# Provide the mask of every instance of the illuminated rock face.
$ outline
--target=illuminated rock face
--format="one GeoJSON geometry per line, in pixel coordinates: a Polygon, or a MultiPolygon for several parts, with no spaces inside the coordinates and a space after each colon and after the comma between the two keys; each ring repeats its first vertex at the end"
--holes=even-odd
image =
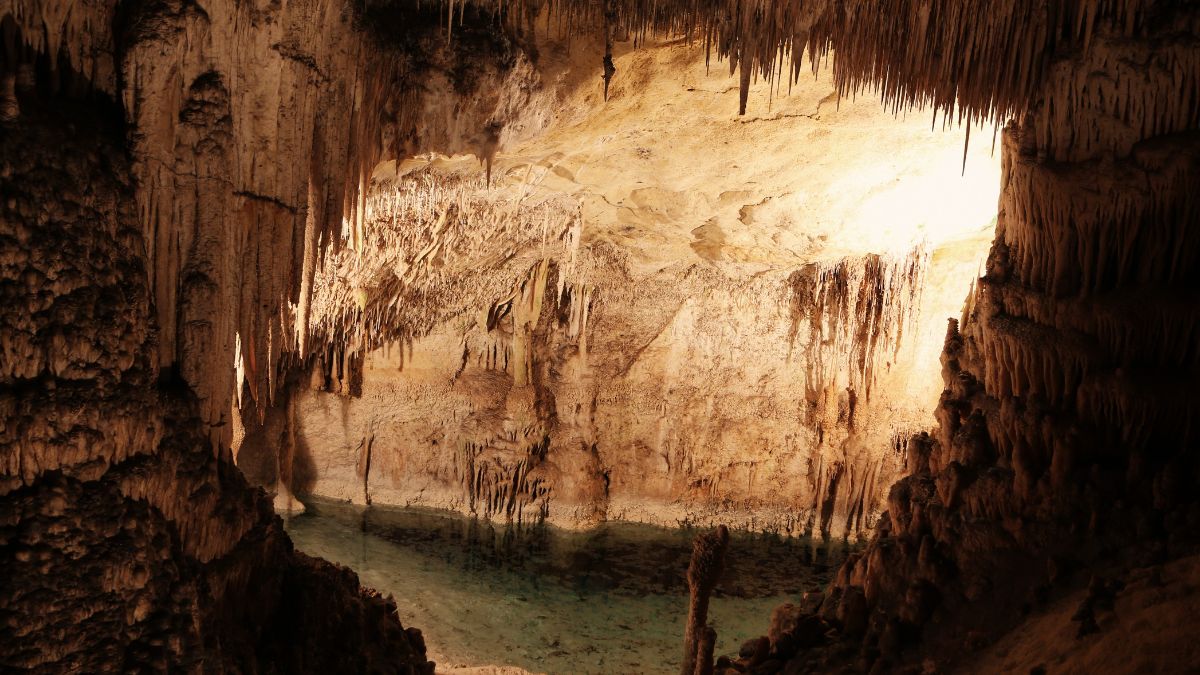
{"type": "MultiPolygon", "coordinates": [[[[1200,370],[1196,349],[1197,229],[1200,216],[1193,194],[1200,166],[1193,91],[1200,76],[1195,9],[1162,8],[1133,25],[1111,15],[1087,25],[1087,48],[1059,57],[1024,120],[1005,130],[998,233],[962,324],[951,322],[942,358],[945,389],[937,410],[938,428],[908,442],[909,474],[891,489],[887,515],[867,549],[846,564],[818,610],[827,619],[858,615],[854,639],[864,641],[866,659],[888,669],[914,654],[905,648],[922,638],[927,653],[952,662],[964,646],[981,645],[1071,589],[1090,588],[1074,611],[1068,642],[1051,644],[1026,630],[1006,642],[1005,649],[1019,659],[1042,656],[1070,669],[1117,650],[1096,643],[1154,640],[1132,632],[1115,641],[1113,633],[1090,638],[1100,622],[1114,632],[1135,610],[1116,620],[1111,613],[1113,589],[1163,575],[1165,562],[1193,553],[1200,508],[1194,494],[1179,488],[1200,478],[1195,420],[1200,404],[1193,384],[1200,370]],[[1123,63],[1155,63],[1148,76],[1128,74],[1123,63]]],[[[1121,657],[1121,669],[1187,669],[1194,657],[1184,648],[1163,657],[1135,654],[1121,657]]],[[[828,651],[797,654],[795,662],[819,668],[828,651]]],[[[1193,599],[1186,572],[1172,583],[1193,599]]],[[[1148,601],[1142,612],[1171,611],[1148,601]]]]}
{"type": "MultiPolygon", "coordinates": [[[[617,67],[639,73],[637,85],[615,80],[602,107],[598,86],[565,86],[557,92],[561,111],[543,134],[496,156],[489,189],[474,160],[444,158],[403,163],[401,179],[386,165],[369,196],[362,247],[327,258],[316,278],[312,333],[346,346],[322,357],[314,392],[307,374],[259,432],[251,412],[237,462],[253,479],[286,493],[311,493],[380,504],[415,504],[456,509],[492,518],[586,526],[602,519],[710,523],[839,537],[868,533],[903,462],[903,439],[928,423],[938,391],[931,380],[947,316],[957,316],[986,244],[999,174],[985,145],[971,148],[968,177],[962,177],[962,135],[931,132],[923,121],[897,121],[871,101],[836,105],[828,72],[802,82],[767,115],[768,91],[752,101],[765,117],[735,118],[736,92],[715,96],[725,78],[705,73],[701,51],[668,43],[618,55],[617,67]],[[723,145],[722,161],[701,153],[715,140],[723,145]],[[940,204],[922,195],[955,191],[940,204]]],[[[578,56],[556,44],[543,44],[543,70],[578,56]]]]}
{"type": "Polygon", "coordinates": [[[921,278],[929,257],[920,252],[894,259],[873,256],[735,279],[710,270],[677,267],[647,278],[633,280],[614,255],[601,286],[565,282],[567,268],[540,264],[489,310],[446,320],[425,337],[395,342],[365,355],[351,396],[310,390],[293,394],[292,490],[378,503],[413,503],[465,510],[486,517],[585,526],[605,517],[660,522],[720,520],[750,527],[839,534],[869,529],[882,492],[903,461],[892,437],[919,423],[921,407],[901,396],[915,349],[900,333],[916,334],[921,278]]]}

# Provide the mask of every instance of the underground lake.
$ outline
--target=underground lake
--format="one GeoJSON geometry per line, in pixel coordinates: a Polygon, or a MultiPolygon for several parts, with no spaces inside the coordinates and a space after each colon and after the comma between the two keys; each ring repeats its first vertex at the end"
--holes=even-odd
{"type": "MultiPolygon", "coordinates": [[[[287,530],[299,550],[354,569],[364,585],[405,599],[398,609],[403,625],[420,627],[438,671],[504,665],[537,673],[667,673],[679,657],[688,605],[686,572],[696,529],[613,522],[584,532],[545,525],[526,527],[503,524],[432,509],[357,505],[326,499],[306,499],[306,512],[287,519],[287,530]]],[[[717,654],[736,655],[742,643],[765,633],[765,619],[777,605],[799,602],[806,591],[822,589],[853,547],[843,542],[827,543],[805,538],[735,531],[731,535],[725,570],[712,599],[709,618],[718,628],[717,654]]]]}

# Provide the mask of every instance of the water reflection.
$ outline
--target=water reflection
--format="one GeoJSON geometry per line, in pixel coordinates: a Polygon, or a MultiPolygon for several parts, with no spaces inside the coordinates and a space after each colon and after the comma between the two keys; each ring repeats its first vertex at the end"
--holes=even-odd
{"type": "MultiPolygon", "coordinates": [[[[287,527],[300,550],[353,567],[365,584],[396,596],[404,622],[421,628],[438,665],[514,665],[531,671],[556,673],[671,672],[677,667],[687,603],[685,575],[695,531],[613,522],[587,532],[571,532],[548,526],[520,528],[489,523],[441,511],[358,506],[320,500],[307,503],[310,511],[291,520],[287,527]]],[[[765,633],[771,609],[825,583],[847,553],[846,545],[823,546],[810,540],[734,532],[725,574],[715,594],[710,617],[719,632],[718,653],[734,653],[744,640],[765,633]]]]}

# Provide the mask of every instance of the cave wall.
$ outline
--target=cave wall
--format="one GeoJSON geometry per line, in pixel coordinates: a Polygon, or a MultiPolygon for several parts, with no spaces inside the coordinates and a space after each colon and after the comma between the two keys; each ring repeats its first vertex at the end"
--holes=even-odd
{"type": "Polygon", "coordinates": [[[195,397],[177,380],[158,378],[150,289],[130,158],[125,148],[119,108],[84,87],[82,96],[49,95],[42,82],[21,92],[21,115],[0,130],[0,295],[4,299],[0,365],[0,561],[6,571],[0,585],[0,668],[25,672],[103,672],[181,669],[203,673],[250,669],[266,672],[427,671],[420,633],[403,629],[393,602],[361,589],[353,573],[295,552],[263,495],[249,487],[234,466],[214,455],[195,397]]]}
{"type": "Polygon", "coordinates": [[[296,3],[132,3],[98,2],[79,5],[7,0],[0,7],[22,43],[11,55],[13,73],[34,64],[38,54],[50,66],[60,61],[79,75],[77,84],[119,98],[130,130],[132,161],[156,321],[161,330],[156,367],[177,370],[201,400],[202,418],[211,426],[214,443],[229,448],[231,440],[230,400],[244,383],[253,399],[273,400],[275,376],[285,355],[307,354],[307,325],[315,264],[323,247],[340,245],[344,227],[357,244],[369,173],[384,157],[409,155],[428,147],[489,155],[497,144],[538,124],[536,115],[519,116],[535,92],[528,83],[536,77],[519,45],[472,12],[453,43],[445,41],[437,10],[398,3],[360,3],[319,0],[296,3]]]}
{"type": "Polygon", "coordinates": [[[482,31],[451,46],[431,40],[436,20],[415,11],[381,18],[356,3],[28,2],[0,2],[0,249],[3,308],[0,326],[0,563],[6,571],[0,586],[0,669],[32,672],[156,670],[298,672],[431,672],[420,633],[399,624],[393,601],[359,587],[355,574],[295,552],[269,502],[229,461],[235,376],[243,372],[247,397],[269,403],[284,354],[305,348],[293,317],[303,316],[318,251],[354,223],[360,173],[387,153],[408,152],[430,139],[450,147],[479,147],[502,137],[506,108],[479,82],[523,70],[512,43],[482,31]],[[375,22],[403,20],[409,42],[379,43],[375,22]],[[482,54],[488,61],[467,75],[446,66],[482,54]],[[412,78],[431,69],[444,74],[417,88],[412,78]]]}
{"type": "MultiPolygon", "coordinates": [[[[438,93],[396,84],[395,73],[423,73],[430,61],[371,47],[354,27],[357,7],[335,3],[64,3],[6,0],[0,116],[8,126],[39,109],[24,88],[33,80],[46,101],[93,92],[119,102],[126,129],[96,132],[94,144],[68,144],[90,118],[38,121],[54,130],[39,139],[33,126],[5,129],[6,180],[5,189],[5,290],[17,311],[5,312],[3,523],[8,662],[31,668],[119,669],[189,658],[202,643],[206,661],[243,661],[270,636],[223,633],[229,625],[270,625],[318,650],[337,616],[367,645],[368,626],[385,626],[404,657],[420,662],[418,641],[387,620],[386,603],[353,595],[353,580],[292,554],[262,502],[246,489],[219,451],[232,434],[235,391],[269,403],[285,352],[318,353],[295,323],[315,325],[309,300],[323,243],[335,246],[343,227],[360,243],[368,172],[386,152],[420,148],[424,137],[489,156],[504,132],[502,104],[461,74],[443,76],[438,93]],[[328,598],[350,606],[305,623],[298,598],[323,595],[332,586],[345,590],[328,598]],[[419,103],[438,95],[483,102],[481,115],[461,122],[455,105],[419,103]],[[73,628],[93,615],[105,623],[92,631],[73,628]],[[68,178],[35,175],[57,165],[68,178]],[[127,535],[130,548],[109,546],[127,535]]],[[[1196,508],[1185,487],[1195,481],[1196,343],[1195,134],[1200,103],[1196,7],[1184,2],[889,2],[880,8],[860,0],[763,11],[758,2],[732,8],[615,3],[633,31],[695,29],[719,55],[735,57],[744,92],[754,74],[782,73],[781,46],[789,47],[794,73],[803,54],[838,53],[840,93],[880,84],[884,101],[898,110],[927,103],[969,118],[1016,118],[1004,140],[1006,176],[996,245],[966,321],[949,331],[939,431],[908,444],[909,476],[892,490],[886,524],[867,551],[848,565],[825,605],[846,631],[861,630],[884,651],[898,648],[882,637],[930,626],[930,640],[998,630],[1016,615],[1022,592],[1059,569],[1057,554],[1087,559],[1139,540],[1151,556],[1172,556],[1195,530],[1196,508]],[[995,613],[963,623],[965,605],[991,599],[995,613]]],[[[316,369],[323,385],[355,389],[354,361],[334,339],[316,369]]],[[[520,55],[488,60],[500,75],[520,70],[520,55]]],[[[527,328],[543,320],[544,298],[523,308],[527,328]]],[[[540,402],[525,390],[515,405],[535,412],[540,402]]],[[[512,381],[537,375],[521,368],[512,381]]]]}
{"type": "MultiPolygon", "coordinates": [[[[915,328],[920,299],[919,276],[928,258],[921,252],[895,260],[869,257],[746,279],[700,268],[666,270],[649,278],[630,278],[629,271],[591,279],[594,284],[555,283],[565,268],[536,266],[512,301],[513,310],[495,322],[449,320],[427,335],[381,347],[364,355],[356,391],[348,395],[306,388],[294,402],[293,491],[381,504],[414,504],[458,509],[485,517],[586,526],[605,518],[657,523],[732,521],[747,527],[840,536],[869,530],[887,486],[903,463],[899,446],[886,455],[869,451],[916,427],[923,416],[906,394],[914,345],[902,352],[898,333],[915,328]],[[517,306],[537,302],[533,317],[523,316],[517,306]]],[[[609,251],[608,269],[620,269],[619,252],[609,251]]]]}
{"type": "MultiPolygon", "coordinates": [[[[569,40],[539,42],[541,85],[562,104],[547,132],[500,155],[490,178],[469,158],[438,156],[379,166],[367,196],[361,242],[319,264],[309,332],[328,349],[291,378],[302,393],[266,409],[266,436],[248,427],[244,442],[235,442],[238,466],[295,510],[294,491],[374,503],[427,505],[522,521],[545,519],[573,527],[615,517],[669,525],[726,520],[755,529],[856,537],[868,532],[904,459],[898,439],[927,423],[939,385],[914,373],[935,369],[944,316],[959,315],[969,279],[978,272],[969,244],[912,253],[894,245],[904,231],[885,207],[872,210],[870,225],[888,233],[885,245],[868,226],[838,233],[854,185],[882,204],[918,173],[927,145],[901,163],[862,149],[850,154],[869,176],[861,177],[821,150],[838,147],[833,137],[880,144],[839,129],[894,121],[870,102],[844,103],[845,117],[833,112],[836,93],[826,72],[774,109],[774,116],[750,121],[731,117],[736,94],[688,119],[696,126],[730,134],[732,146],[706,169],[755,160],[745,155],[773,153],[771,193],[742,185],[695,185],[701,170],[674,183],[593,188],[624,168],[640,179],[647,165],[677,174],[691,155],[635,124],[660,91],[674,102],[720,98],[701,92],[727,82],[679,76],[675,70],[689,64],[703,78],[703,52],[682,43],[638,48],[628,42],[616,61],[627,77],[615,81],[606,104],[594,82],[554,81],[563,64],[586,74],[593,45],[573,46],[569,40]],[[526,331],[513,308],[544,259],[551,264],[543,304],[526,331]],[[642,145],[627,157],[621,143],[642,145]],[[781,237],[793,247],[774,254],[781,237]],[[662,240],[664,253],[646,256],[662,240]]],[[[908,133],[889,126],[882,142],[899,150],[935,136],[919,121],[908,133]]],[[[945,161],[957,178],[962,138],[955,136],[945,161]]],[[[983,227],[990,214],[969,213],[958,228],[983,227]]],[[[754,100],[765,109],[769,93],[754,100]]]]}
{"type": "Polygon", "coordinates": [[[730,266],[684,260],[647,274],[626,248],[595,238],[574,197],[530,187],[489,189],[484,177],[436,163],[410,165],[399,179],[383,169],[369,197],[366,248],[334,254],[321,265],[314,302],[314,335],[339,335],[338,344],[293,377],[284,401],[267,410],[261,432],[250,428],[236,448],[237,463],[252,480],[277,492],[280,510],[302,508],[291,496],[313,494],[364,503],[434,506],[497,519],[584,527],[609,518],[661,524],[727,522],[753,529],[836,537],[866,534],[880,511],[887,488],[904,467],[902,438],[925,425],[937,390],[923,374],[935,368],[944,317],[959,312],[965,287],[945,280],[968,279],[978,269],[970,245],[855,256],[795,266],[730,266]]]}
{"type": "Polygon", "coordinates": [[[429,146],[486,153],[528,97],[528,88],[495,86],[500,79],[533,77],[522,53],[502,36],[478,29],[449,44],[441,40],[433,13],[389,5],[361,10],[351,3],[305,2],[278,7],[236,3],[228,8],[168,7],[142,13],[127,21],[126,37],[131,43],[122,70],[124,106],[137,133],[133,149],[158,322],[163,333],[158,366],[177,367],[203,402],[203,414],[226,448],[231,442],[230,395],[245,388],[253,400],[273,401],[276,374],[285,355],[305,356],[312,281],[322,245],[340,245],[343,228],[349,228],[351,246],[360,243],[366,179],[381,157],[407,155],[429,146]],[[228,365],[233,353],[237,374],[228,365]]]}

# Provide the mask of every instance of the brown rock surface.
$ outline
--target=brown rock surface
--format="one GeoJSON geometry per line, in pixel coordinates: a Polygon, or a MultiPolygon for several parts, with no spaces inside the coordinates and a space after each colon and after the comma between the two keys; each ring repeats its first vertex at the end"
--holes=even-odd
{"type": "MultiPolygon", "coordinates": [[[[836,618],[845,637],[865,630],[865,638],[795,655],[787,672],[820,672],[857,654],[857,667],[871,670],[1023,667],[1019,660],[1045,657],[1046,671],[1086,669],[1100,651],[1116,657],[1125,647],[1093,651],[1092,643],[1047,645],[1048,636],[1031,637],[1037,626],[1056,631],[1053,618],[1034,619],[977,663],[963,657],[1016,626],[1042,603],[1089,584],[1087,571],[1125,570],[1193,554],[1200,504],[1174,487],[1198,475],[1194,418],[1200,407],[1190,382],[1196,380],[1196,236],[1200,213],[1191,195],[1200,169],[1193,101],[1174,97],[1200,74],[1195,10],[1166,4],[1128,24],[1129,16],[1103,11],[1073,36],[1076,47],[1038,57],[1053,59],[1023,117],[1004,131],[1002,188],[996,240],[961,322],[951,321],[942,358],[945,387],[937,413],[939,427],[932,436],[919,435],[908,442],[909,476],[892,486],[885,518],[865,551],[847,561],[821,607],[821,616],[836,618]],[[1179,77],[1134,76],[1117,63],[1133,55],[1179,77]],[[1098,81],[1123,83],[1116,96],[1098,81]],[[1157,110],[1166,101],[1179,101],[1178,108],[1157,110]],[[1066,101],[1071,115],[1058,115],[1066,101]]],[[[1104,666],[1119,673],[1145,666],[1184,673],[1198,664],[1182,641],[1169,655],[1104,666]]],[[[1076,613],[1072,636],[1084,641],[1101,628],[1091,600],[1076,613]]],[[[1132,619],[1130,639],[1156,644],[1158,639],[1140,631],[1141,621],[1176,609],[1150,603],[1142,619],[1132,619]]],[[[1176,588],[1185,599],[1192,594],[1190,581],[1179,579],[1176,588]]],[[[1101,582],[1099,593],[1112,597],[1113,588],[1101,582]]]]}
{"type": "Polygon", "coordinates": [[[101,94],[87,91],[83,97],[25,95],[20,118],[0,128],[0,379],[0,637],[0,670],[43,673],[160,671],[213,672],[431,672],[418,633],[404,631],[392,602],[360,588],[353,572],[296,553],[262,493],[250,488],[232,464],[213,448],[190,390],[155,369],[156,338],[131,167],[117,108],[101,94]]]}
{"type": "Polygon", "coordinates": [[[1195,618],[1200,609],[1200,559],[1190,556],[1165,565],[1135,569],[1128,574],[1110,606],[1096,610],[1097,633],[1079,638],[1079,620],[1073,619],[1078,607],[1087,602],[1090,591],[1081,589],[1052,603],[1033,615],[1019,627],[977,656],[966,660],[960,672],[1032,672],[1040,667],[1046,673],[1093,673],[1182,672],[1200,662],[1200,644],[1195,641],[1195,618]]]}

